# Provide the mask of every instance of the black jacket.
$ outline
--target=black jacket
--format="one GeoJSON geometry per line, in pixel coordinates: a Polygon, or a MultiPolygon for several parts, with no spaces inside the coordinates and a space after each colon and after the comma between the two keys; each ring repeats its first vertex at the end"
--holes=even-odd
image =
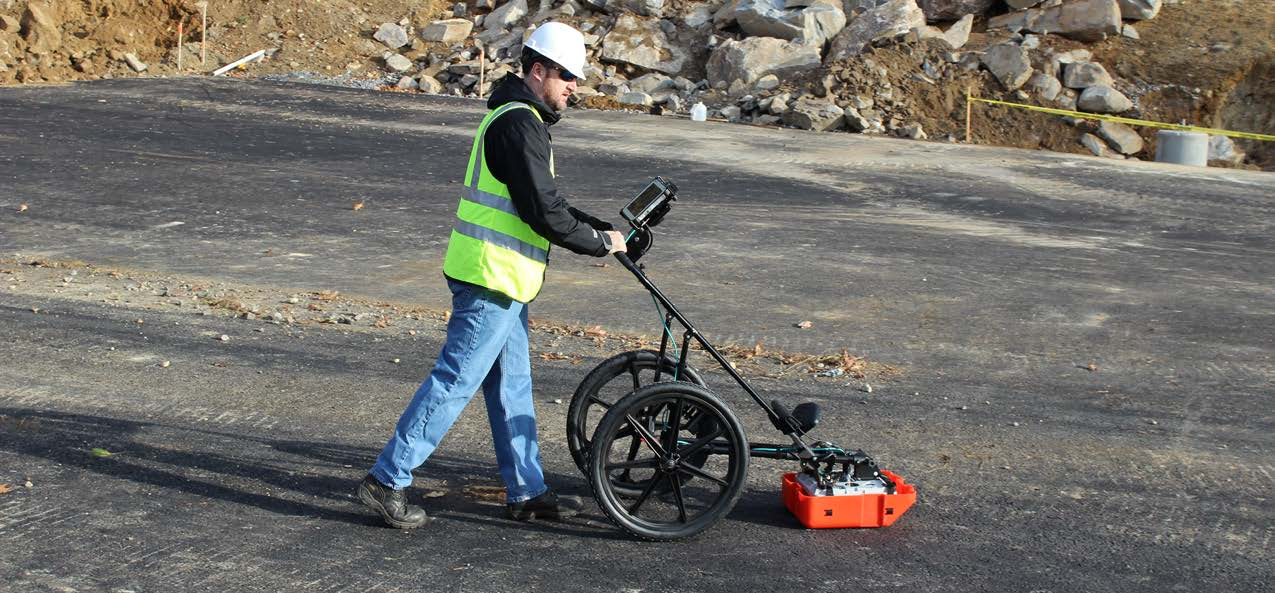
{"type": "Polygon", "coordinates": [[[488,126],[484,139],[487,166],[494,177],[508,186],[513,204],[521,219],[539,234],[552,243],[584,255],[605,256],[611,248],[602,230],[612,230],[612,225],[571,207],[559,193],[550,169],[551,139],[548,128],[559,120],[560,116],[533,94],[520,77],[509,73],[500,83],[488,101],[488,108],[494,109],[512,101],[524,102],[537,110],[543,119],[543,123],[526,109],[515,109],[502,115],[488,126]]]}

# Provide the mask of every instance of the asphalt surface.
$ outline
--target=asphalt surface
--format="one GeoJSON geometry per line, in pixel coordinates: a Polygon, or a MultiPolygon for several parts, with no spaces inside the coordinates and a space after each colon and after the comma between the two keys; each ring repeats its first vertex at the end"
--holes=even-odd
{"type": "MultiPolygon", "coordinates": [[[[796,375],[757,384],[767,395],[825,406],[817,436],[863,449],[919,486],[919,503],[893,526],[878,530],[803,530],[777,499],[782,463],[755,461],[744,498],[725,522],[688,542],[652,544],[626,538],[594,507],[568,524],[517,524],[473,492],[497,483],[481,401],[473,403],[411,490],[439,520],[415,533],[383,529],[351,494],[438,349],[439,333],[360,332],[331,326],[292,327],[59,293],[0,287],[0,482],[15,489],[0,496],[0,580],[21,591],[396,591],[711,591],[756,590],[1077,591],[1264,590],[1272,580],[1272,388],[1275,383],[1275,175],[1105,161],[1074,156],[731,126],[614,113],[572,112],[554,132],[559,173],[573,205],[609,217],[655,173],[675,179],[682,197],[645,262],[656,281],[714,341],[814,353],[847,351],[897,366],[902,374],[872,383],[796,375]]],[[[484,111],[480,102],[303,86],[193,79],[0,89],[0,254],[17,262],[47,258],[294,291],[329,291],[445,309],[440,263],[474,123],[484,111]]],[[[532,317],[638,333],[658,326],[648,299],[622,268],[558,251],[532,317]]],[[[554,485],[587,495],[562,440],[566,398],[602,351],[579,363],[536,359],[543,454],[554,485]]],[[[773,440],[759,412],[718,373],[709,384],[731,401],[755,440],[773,440]]]]}

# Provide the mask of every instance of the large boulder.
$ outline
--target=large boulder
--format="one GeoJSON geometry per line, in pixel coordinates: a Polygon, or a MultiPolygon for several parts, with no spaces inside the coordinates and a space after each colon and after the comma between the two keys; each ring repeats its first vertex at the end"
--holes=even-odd
{"type": "Polygon", "coordinates": [[[660,17],[664,16],[666,4],[665,0],[607,0],[605,6],[607,12],[615,13],[625,11],[633,13],[641,16],[656,17],[660,17]]]}
{"type": "Polygon", "coordinates": [[[387,69],[394,72],[401,73],[408,71],[414,66],[411,60],[397,53],[388,53],[384,58],[387,69]]]}
{"type": "Polygon", "coordinates": [[[850,22],[845,28],[832,39],[827,58],[830,61],[837,61],[859,55],[866,46],[878,40],[903,36],[912,30],[926,25],[925,15],[914,0],[891,0],[861,14],[850,22]]]}
{"type": "Polygon", "coordinates": [[[423,40],[453,44],[463,41],[472,31],[473,25],[472,21],[462,18],[453,18],[444,20],[434,21],[422,30],[420,34],[423,40]]]}
{"type": "Polygon", "coordinates": [[[1084,41],[1098,41],[1120,33],[1122,24],[1119,0],[1063,0],[1060,4],[1044,8],[1036,8],[1020,11],[1014,11],[988,20],[988,29],[1007,29],[1013,31],[1026,30],[1037,33],[1053,33],[1084,41]]]}
{"type": "Polygon", "coordinates": [[[715,11],[714,5],[706,2],[702,2],[696,4],[690,5],[681,16],[682,22],[687,26],[693,28],[698,28],[708,23],[712,22],[715,11]]]}
{"type": "Polygon", "coordinates": [[[669,88],[673,88],[675,84],[672,79],[665,75],[658,73],[650,73],[638,77],[628,81],[628,85],[632,91],[638,91],[650,94],[654,94],[658,90],[669,88]]]}
{"type": "Polygon", "coordinates": [[[719,29],[723,29],[736,23],[736,18],[737,10],[741,0],[728,0],[713,14],[713,23],[715,28],[719,29]]]}
{"type": "Polygon", "coordinates": [[[1053,76],[1043,72],[1037,72],[1029,81],[1028,85],[1041,98],[1048,101],[1052,101],[1056,99],[1062,91],[1062,84],[1053,76]]]}
{"type": "Polygon", "coordinates": [[[1079,110],[1087,112],[1112,114],[1121,113],[1132,109],[1133,105],[1132,101],[1119,91],[1109,86],[1093,86],[1084,90],[1077,100],[1077,106],[1079,110]]]}
{"type": "Polygon", "coordinates": [[[727,40],[712,52],[706,66],[708,80],[711,86],[721,82],[729,85],[737,80],[751,84],[769,73],[780,76],[817,68],[821,65],[818,48],[796,42],[767,37],[752,37],[741,40],[727,40]]]}
{"type": "Polygon", "coordinates": [[[958,49],[964,46],[968,41],[972,28],[975,15],[969,14],[962,17],[945,32],[943,33],[942,37],[952,49],[958,49]]]}
{"type": "Polygon", "coordinates": [[[1124,156],[1114,151],[1102,140],[1093,134],[1085,133],[1079,139],[1080,143],[1092,152],[1096,156],[1123,160],[1124,156]]]}
{"type": "Polygon", "coordinates": [[[956,20],[968,15],[983,15],[995,4],[997,0],[917,0],[917,3],[929,22],[944,22],[956,20]]]}
{"type": "Polygon", "coordinates": [[[819,47],[843,29],[846,23],[845,14],[837,0],[748,0],[739,0],[734,12],[734,18],[744,32],[751,36],[764,36],[790,40],[799,38],[819,47]]]}
{"type": "Polygon", "coordinates": [[[54,51],[62,47],[63,39],[59,24],[55,17],[56,13],[54,7],[45,2],[32,1],[27,6],[20,19],[20,33],[27,43],[29,52],[37,55],[54,51]]]}
{"type": "Polygon", "coordinates": [[[820,131],[828,131],[838,129],[845,125],[844,110],[833,103],[803,96],[796,101],[787,111],[783,113],[782,120],[787,125],[801,129],[820,131]]]}
{"type": "Polygon", "coordinates": [[[1006,42],[988,48],[982,57],[982,62],[1002,84],[1006,89],[1011,91],[1021,88],[1031,77],[1033,70],[1027,50],[1016,43],[1006,42]]]}
{"type": "Polygon", "coordinates": [[[839,33],[846,26],[847,20],[846,15],[839,3],[834,0],[815,0],[800,12],[803,26],[803,37],[806,41],[821,48],[829,40],[839,33]]]}
{"type": "Polygon", "coordinates": [[[639,91],[633,91],[622,94],[617,100],[622,104],[649,107],[653,105],[652,97],[647,93],[639,91]]]}
{"type": "Polygon", "coordinates": [[[441,94],[444,89],[442,83],[432,76],[424,75],[423,74],[417,77],[418,88],[423,92],[434,94],[441,94]]]}
{"type": "Polygon", "coordinates": [[[1133,155],[1143,150],[1144,142],[1140,135],[1131,127],[1122,123],[1102,121],[1097,131],[1097,135],[1107,142],[1107,144],[1120,153],[1126,155],[1133,155]]]}
{"type": "Polygon", "coordinates": [[[1122,25],[1120,8],[1117,0],[1069,0],[1058,6],[1045,9],[1031,31],[1039,33],[1048,32],[1061,34],[1071,38],[1086,41],[1099,41],[1109,36],[1118,35],[1122,25]]]}
{"type": "Polygon", "coordinates": [[[1060,75],[1068,64],[1091,61],[1092,57],[1092,53],[1086,49],[1077,49],[1053,54],[1050,58],[1049,65],[1049,71],[1056,75],[1060,75]]]}
{"type": "Polygon", "coordinates": [[[1012,32],[1016,32],[1027,30],[1030,24],[1034,22],[1039,16],[1039,10],[1020,10],[1013,11],[988,19],[987,24],[988,31],[1002,29],[1012,32]]]}
{"type": "Polygon", "coordinates": [[[1160,10],[1162,4],[1161,0],[1118,0],[1122,18],[1134,20],[1141,20],[1150,19],[1156,16],[1160,10]]]}
{"type": "Polygon", "coordinates": [[[785,9],[785,0],[740,0],[735,10],[735,20],[743,31],[749,36],[762,36],[790,40],[801,36],[803,32],[801,24],[792,22],[799,11],[789,11],[785,9]]]}
{"type": "Polygon", "coordinates": [[[483,25],[486,30],[503,30],[509,28],[521,20],[528,12],[528,6],[526,0],[509,0],[485,16],[483,20],[483,25]]]}
{"type": "Polygon", "coordinates": [[[1228,136],[1214,135],[1209,136],[1208,162],[1221,162],[1232,165],[1238,165],[1242,163],[1246,156],[1244,152],[1238,148],[1232,140],[1228,136]]]}
{"type": "Polygon", "coordinates": [[[1101,64],[1094,62],[1074,62],[1064,66],[1062,83],[1068,88],[1077,89],[1083,89],[1093,86],[1112,86],[1114,83],[1111,77],[1101,64]]]}
{"type": "Polygon", "coordinates": [[[626,63],[640,68],[672,74],[677,74],[683,67],[687,59],[687,54],[680,46],[670,42],[658,23],[657,19],[625,14],[617,19],[613,28],[603,39],[601,57],[603,61],[614,63],[626,63]]]}
{"type": "Polygon", "coordinates": [[[373,39],[381,42],[387,47],[391,49],[398,49],[407,45],[410,41],[408,35],[402,26],[395,23],[391,23],[387,22],[380,25],[378,29],[373,35],[373,39]]]}

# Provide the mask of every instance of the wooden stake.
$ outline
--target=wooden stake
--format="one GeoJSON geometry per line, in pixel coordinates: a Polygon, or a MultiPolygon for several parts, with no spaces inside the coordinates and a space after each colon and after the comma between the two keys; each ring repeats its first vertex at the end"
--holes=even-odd
{"type": "Polygon", "coordinates": [[[178,35],[177,54],[177,67],[179,74],[182,70],[182,64],[184,36],[183,22],[179,21],[177,28],[178,35]]]}
{"type": "Polygon", "coordinates": [[[206,66],[206,40],[207,18],[207,2],[205,1],[199,3],[202,10],[201,44],[201,66],[206,66]]]}
{"type": "Polygon", "coordinates": [[[479,98],[482,98],[485,94],[484,84],[485,74],[485,53],[481,47],[478,49],[479,53],[480,69],[478,93],[479,98]]]}
{"type": "Polygon", "coordinates": [[[965,143],[971,143],[971,129],[972,107],[971,91],[967,87],[967,98],[966,121],[965,143]]]}

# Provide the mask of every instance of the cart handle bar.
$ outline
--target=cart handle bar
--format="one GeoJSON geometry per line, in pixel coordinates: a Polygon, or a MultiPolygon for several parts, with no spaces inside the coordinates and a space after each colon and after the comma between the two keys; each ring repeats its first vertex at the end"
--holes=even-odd
{"type": "MultiPolygon", "coordinates": [[[[642,271],[623,251],[614,254],[617,260],[632,273],[674,318],[686,328],[687,333],[695,339],[757,404],[766,412],[772,423],[780,427],[785,422],[772,407],[764,401],[752,387],[706,339],[642,271]]],[[[796,432],[786,433],[811,458],[815,458],[814,454],[796,432]]]]}

